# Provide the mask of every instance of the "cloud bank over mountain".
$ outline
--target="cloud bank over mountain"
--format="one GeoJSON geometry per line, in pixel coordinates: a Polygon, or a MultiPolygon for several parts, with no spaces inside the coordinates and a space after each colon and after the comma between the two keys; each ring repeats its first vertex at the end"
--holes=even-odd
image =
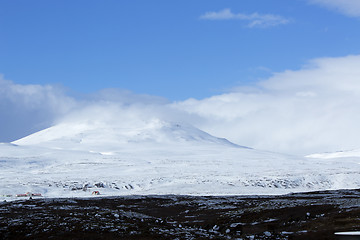
{"type": "Polygon", "coordinates": [[[44,85],[25,85],[17,84],[9,80],[5,80],[3,76],[0,76],[0,141],[10,141],[40,130],[51,125],[58,118],[69,112],[77,103],[76,100],[66,95],[62,88],[58,86],[44,85]]]}
{"type": "Polygon", "coordinates": [[[258,148],[284,152],[303,153],[357,148],[360,144],[358,138],[360,131],[359,125],[360,115],[358,108],[360,101],[360,71],[358,67],[360,63],[360,56],[348,56],[339,58],[324,58],[312,60],[300,70],[275,73],[271,78],[259,82],[254,88],[238,88],[233,92],[200,100],[191,99],[174,104],[176,107],[189,113],[200,115],[204,121],[201,125],[202,129],[218,136],[224,136],[235,142],[242,142],[248,146],[258,148]]]}
{"type": "Polygon", "coordinates": [[[354,149],[360,147],[358,136],[360,132],[360,112],[358,108],[360,101],[360,68],[360,56],[354,55],[336,58],[321,58],[312,60],[300,70],[289,70],[274,74],[268,79],[263,80],[252,86],[240,86],[227,93],[203,99],[189,99],[185,101],[172,103],[160,97],[135,94],[125,90],[108,89],[80,99],[67,95],[60,87],[52,86],[28,85],[20,85],[0,78],[0,116],[1,122],[0,141],[11,141],[59,122],[81,121],[85,119],[122,123],[127,126],[137,119],[148,119],[154,117],[168,121],[187,122],[217,137],[224,137],[238,144],[261,149],[287,153],[309,154],[319,152],[354,149]]]}

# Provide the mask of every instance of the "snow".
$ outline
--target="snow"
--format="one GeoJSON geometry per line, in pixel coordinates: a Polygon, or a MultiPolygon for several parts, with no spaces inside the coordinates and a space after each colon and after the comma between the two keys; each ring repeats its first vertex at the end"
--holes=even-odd
{"type": "MultiPolygon", "coordinates": [[[[13,142],[18,145],[39,145],[56,149],[91,150],[97,149],[98,151],[106,149],[113,149],[118,150],[121,144],[126,148],[130,144],[134,144],[142,146],[152,145],[155,143],[163,143],[167,144],[171,143],[180,144],[191,142],[202,143],[211,143],[225,145],[238,146],[225,139],[217,138],[189,125],[183,124],[165,122],[158,119],[151,119],[147,121],[138,122],[130,126],[126,123],[124,127],[121,123],[110,126],[105,122],[95,122],[63,123],[31,135],[13,142]]],[[[105,150],[104,154],[111,154],[113,153],[105,150]]]]}
{"type": "Polygon", "coordinates": [[[283,194],[294,192],[347,188],[360,188],[360,158],[356,157],[341,158],[341,162],[335,158],[298,157],[253,149],[236,145],[224,139],[215,137],[186,124],[166,122],[158,119],[149,119],[132,123],[109,124],[105,122],[97,121],[64,122],[11,143],[0,143],[0,199],[16,199],[4,196],[29,192],[40,193],[45,197],[89,197],[129,195],[168,194],[201,195],[283,194]],[[99,191],[100,195],[90,195],[94,191],[99,191]]]}
{"type": "Polygon", "coordinates": [[[360,158],[360,149],[356,149],[354,150],[345,151],[341,151],[326,153],[318,153],[309,155],[306,157],[313,158],[320,158],[324,159],[339,158],[360,158]]]}
{"type": "Polygon", "coordinates": [[[352,232],[335,232],[335,235],[348,236],[360,236],[360,231],[356,231],[352,232]]]}

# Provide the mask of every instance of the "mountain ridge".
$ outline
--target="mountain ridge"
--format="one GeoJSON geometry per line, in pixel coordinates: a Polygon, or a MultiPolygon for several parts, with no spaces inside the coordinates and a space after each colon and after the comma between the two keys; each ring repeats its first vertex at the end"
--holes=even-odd
{"type": "Polygon", "coordinates": [[[242,148],[248,148],[231,142],[224,138],[218,138],[188,124],[162,121],[158,119],[151,119],[148,121],[144,121],[133,126],[122,126],[121,123],[111,126],[105,123],[97,122],[93,122],[61,123],[33,134],[12,142],[12,144],[21,145],[38,145],[56,148],[58,149],[66,145],[65,149],[81,149],[92,148],[96,145],[99,150],[102,144],[104,148],[116,148],[121,145],[136,144],[152,145],[167,144],[190,144],[194,143],[199,144],[209,144],[242,148]]]}

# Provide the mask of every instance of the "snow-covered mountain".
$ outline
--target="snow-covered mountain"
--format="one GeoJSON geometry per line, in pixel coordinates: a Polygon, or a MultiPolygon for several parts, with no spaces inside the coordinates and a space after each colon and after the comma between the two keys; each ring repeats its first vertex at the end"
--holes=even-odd
{"type": "Polygon", "coordinates": [[[341,160],[297,157],[253,149],[239,146],[224,139],[215,137],[196,128],[182,123],[173,123],[154,118],[142,120],[105,122],[107,121],[67,121],[13,142],[14,143],[0,144],[0,195],[11,195],[27,192],[37,192],[49,197],[89,196],[93,190],[98,190],[105,195],[154,194],[233,195],[240,194],[280,194],[292,192],[344,188],[360,188],[360,158],[349,158],[341,160]]]}
{"type": "Polygon", "coordinates": [[[117,151],[121,150],[123,147],[127,148],[131,146],[140,147],[150,147],[169,145],[187,145],[191,144],[202,145],[214,145],[214,147],[222,146],[241,147],[223,138],[218,138],[189,125],[162,121],[156,118],[145,121],[139,121],[129,126],[129,123],[117,123],[110,126],[106,122],[92,121],[63,123],[49,128],[23,138],[13,142],[13,144],[20,145],[34,145],[56,149],[102,151],[106,150],[117,151]]]}

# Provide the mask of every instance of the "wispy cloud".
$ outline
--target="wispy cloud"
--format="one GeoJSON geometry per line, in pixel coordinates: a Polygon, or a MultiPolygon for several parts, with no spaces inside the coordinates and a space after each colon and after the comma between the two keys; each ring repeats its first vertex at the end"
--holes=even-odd
{"type": "Polygon", "coordinates": [[[256,13],[248,14],[236,13],[238,14],[232,13],[230,9],[225,9],[218,12],[207,12],[201,16],[200,15],[200,19],[209,20],[238,20],[245,21],[247,22],[247,26],[251,28],[256,27],[271,27],[279,25],[287,24],[291,21],[290,20],[278,15],[268,14],[262,14],[256,13]]]}
{"type": "Polygon", "coordinates": [[[316,4],[336,10],[348,16],[353,17],[360,17],[360,1],[358,0],[309,0],[310,3],[316,4]]]}

